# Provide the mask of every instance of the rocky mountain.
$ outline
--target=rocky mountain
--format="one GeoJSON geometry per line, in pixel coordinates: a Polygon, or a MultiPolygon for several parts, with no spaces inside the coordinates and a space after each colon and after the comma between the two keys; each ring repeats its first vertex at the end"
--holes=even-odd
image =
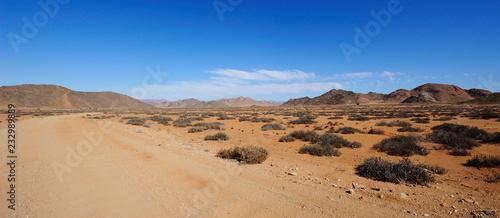
{"type": "Polygon", "coordinates": [[[263,101],[257,101],[247,97],[237,97],[239,98],[223,99],[217,100],[217,102],[221,103],[230,107],[241,107],[260,106],[264,107],[269,106],[277,106],[280,104],[263,101]]]}
{"type": "Polygon", "coordinates": [[[334,89],[320,96],[312,98],[306,97],[295,99],[291,99],[283,104],[283,106],[310,105],[333,105],[356,104],[392,103],[456,103],[471,100],[493,94],[487,90],[475,89],[466,90],[454,85],[449,85],[428,83],[415,88],[411,90],[400,89],[388,94],[383,94],[371,92],[366,94],[334,89]]]}
{"type": "Polygon", "coordinates": [[[80,92],[71,90],[61,86],[51,85],[19,85],[17,86],[4,86],[0,87],[0,106],[4,107],[11,103],[19,107],[52,108],[116,108],[139,109],[150,109],[155,107],[128,96],[112,92],[80,92]]]}
{"type": "Polygon", "coordinates": [[[489,95],[480,97],[475,99],[459,103],[462,104],[477,104],[481,105],[486,104],[500,104],[500,93],[494,93],[489,95]]]}
{"type": "Polygon", "coordinates": [[[241,107],[260,106],[264,107],[269,106],[277,106],[280,104],[263,101],[257,101],[250,98],[239,97],[237,98],[227,99],[223,99],[212,101],[200,101],[194,98],[186,99],[170,102],[166,100],[144,100],[142,101],[147,102],[152,105],[159,108],[214,108],[237,107],[241,107]]]}

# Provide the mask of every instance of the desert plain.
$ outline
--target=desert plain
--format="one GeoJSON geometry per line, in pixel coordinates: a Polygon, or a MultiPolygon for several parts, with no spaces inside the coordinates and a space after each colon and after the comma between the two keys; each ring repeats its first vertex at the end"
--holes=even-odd
{"type": "MultiPolygon", "coordinates": [[[[467,161],[478,155],[500,155],[500,145],[493,143],[483,143],[469,150],[468,156],[454,156],[441,144],[431,141],[432,127],[446,123],[476,127],[490,134],[500,131],[500,119],[484,116],[500,112],[499,106],[449,105],[383,105],[284,107],[266,107],[203,109],[100,110],[88,111],[20,108],[16,124],[16,187],[15,212],[6,208],[8,167],[1,167],[0,189],[3,195],[0,217],[257,217],[403,217],[426,216],[434,217],[495,216],[500,208],[500,186],[498,182],[499,168],[481,168],[466,166],[467,161]],[[411,134],[422,136],[419,144],[427,149],[428,155],[412,155],[407,157],[412,163],[440,166],[448,171],[443,174],[428,172],[436,180],[423,185],[409,182],[394,183],[375,180],[358,175],[356,169],[366,158],[377,157],[396,163],[403,158],[376,150],[372,147],[386,138],[411,134]],[[361,146],[339,148],[340,156],[317,156],[299,152],[300,148],[312,144],[306,141],[280,142],[281,137],[300,130],[313,131],[321,135],[328,131],[351,142],[359,142],[361,146]],[[269,154],[261,164],[245,164],[235,160],[216,157],[219,151],[239,146],[263,147],[269,154]],[[423,130],[419,132],[399,132],[397,126],[381,126],[380,122],[403,121],[423,130]],[[221,122],[220,128],[188,133],[190,127],[201,122],[221,122]],[[229,136],[229,140],[205,140],[206,136],[222,132],[229,136]],[[262,126],[269,123],[281,124],[285,130],[262,130],[262,126]],[[351,127],[361,131],[353,134],[344,134],[334,131],[344,127],[351,127]],[[314,122],[307,124],[292,124],[294,120],[308,115],[314,122]],[[183,127],[172,125],[177,119],[191,119],[190,125],[183,127]],[[144,118],[144,122],[133,126],[128,120],[144,118]],[[378,134],[368,134],[371,129],[383,130],[378,134]],[[163,117],[167,122],[157,123],[158,117],[163,117]]],[[[1,112],[0,134],[1,142],[7,141],[7,113],[1,112]]],[[[7,148],[1,150],[0,162],[6,163],[7,148]]]]}

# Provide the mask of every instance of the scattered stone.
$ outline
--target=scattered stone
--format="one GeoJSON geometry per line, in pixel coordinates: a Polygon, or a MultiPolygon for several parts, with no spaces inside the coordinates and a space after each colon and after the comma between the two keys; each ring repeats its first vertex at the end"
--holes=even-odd
{"type": "Polygon", "coordinates": [[[425,217],[429,217],[430,215],[426,213],[424,213],[423,216],[425,217]]]}
{"type": "Polygon", "coordinates": [[[354,189],[348,189],[350,190],[346,191],[346,193],[353,194],[354,194],[354,189]]]}
{"type": "Polygon", "coordinates": [[[378,187],[373,187],[372,190],[378,191],[382,190],[378,187]]]}
{"type": "Polygon", "coordinates": [[[297,173],[295,172],[291,172],[289,173],[288,174],[288,175],[295,176],[297,176],[297,173]]]}
{"type": "Polygon", "coordinates": [[[445,203],[441,203],[440,206],[445,207],[449,206],[445,203]]]}
{"type": "Polygon", "coordinates": [[[381,193],[378,197],[378,198],[383,199],[384,197],[383,193],[382,195],[381,193]]]}
{"type": "Polygon", "coordinates": [[[364,189],[365,187],[365,186],[360,184],[354,183],[352,183],[353,188],[356,189],[364,189]]]}
{"type": "Polygon", "coordinates": [[[405,198],[409,197],[408,196],[408,195],[404,193],[400,193],[400,197],[405,198]]]}
{"type": "Polygon", "coordinates": [[[460,202],[473,203],[474,201],[470,199],[462,199],[458,202],[460,202]]]}

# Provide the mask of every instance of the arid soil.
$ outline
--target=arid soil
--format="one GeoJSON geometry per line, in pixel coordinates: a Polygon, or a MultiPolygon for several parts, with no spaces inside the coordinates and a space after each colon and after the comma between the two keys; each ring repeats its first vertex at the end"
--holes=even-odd
{"type": "MultiPolygon", "coordinates": [[[[436,164],[449,170],[445,175],[435,175],[437,181],[427,186],[389,183],[371,180],[356,175],[355,168],[367,158],[375,156],[396,162],[402,158],[372,150],[373,145],[391,136],[408,134],[395,131],[399,127],[377,127],[385,130],[384,135],[365,134],[368,130],[381,120],[357,121],[347,120],[347,116],[336,120],[328,120],[326,115],[318,117],[315,124],[303,124],[289,125],[286,116],[260,113],[259,117],[275,118],[274,123],[281,123],[288,129],[262,131],[261,126],[265,124],[238,120],[217,120],[217,116],[206,118],[202,122],[222,122],[229,140],[221,142],[202,140],[207,135],[216,133],[220,130],[208,130],[197,133],[187,133],[189,128],[166,126],[148,120],[149,127],[128,125],[121,117],[126,116],[149,117],[145,114],[115,116],[109,119],[87,119],[91,114],[79,114],[52,116],[22,116],[17,123],[16,211],[7,209],[8,169],[2,166],[0,173],[0,189],[3,194],[0,212],[0,217],[177,217],[181,216],[206,217],[388,217],[423,216],[439,217],[458,216],[470,216],[471,212],[484,210],[488,211],[500,209],[500,184],[485,182],[486,178],[499,170],[469,167],[462,165],[473,156],[457,157],[449,155],[447,150],[436,150],[437,144],[430,142],[421,143],[431,152],[426,156],[415,155],[408,159],[416,163],[436,164]],[[358,141],[363,145],[359,149],[341,148],[342,155],[338,157],[320,157],[297,153],[298,149],[309,142],[278,142],[280,137],[299,129],[312,130],[317,125],[337,122],[335,128],[346,126],[358,128],[364,132],[340,136],[352,141],[358,141]],[[215,157],[217,150],[247,145],[264,147],[271,155],[263,164],[247,165],[215,157]]],[[[457,116],[452,121],[432,121],[424,124],[414,123],[408,118],[396,118],[426,130],[418,134],[425,137],[433,126],[445,123],[452,123],[476,126],[491,133],[500,131],[500,123],[496,119],[482,120],[457,116]]],[[[470,151],[472,155],[500,155],[500,144],[484,144],[470,151]]],[[[0,141],[7,142],[6,114],[1,114],[0,141]]],[[[6,143],[0,154],[0,162],[6,163],[6,143]]],[[[180,115],[165,115],[176,120],[180,115]]],[[[322,134],[327,130],[315,131],[322,134]]]]}

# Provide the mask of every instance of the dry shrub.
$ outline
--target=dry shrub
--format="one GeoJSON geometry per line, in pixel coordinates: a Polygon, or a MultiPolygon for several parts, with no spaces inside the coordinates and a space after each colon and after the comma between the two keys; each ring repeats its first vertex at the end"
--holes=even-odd
{"type": "Polygon", "coordinates": [[[261,127],[261,128],[263,131],[272,130],[286,130],[286,128],[280,124],[272,123],[270,124],[266,124],[261,127]]]}
{"type": "Polygon", "coordinates": [[[415,184],[424,185],[435,181],[434,177],[430,173],[420,166],[412,163],[409,159],[403,158],[399,163],[395,163],[383,160],[379,157],[373,157],[371,158],[365,159],[363,163],[356,168],[356,174],[363,177],[380,181],[395,183],[399,183],[406,182],[415,184]]]}
{"type": "Polygon", "coordinates": [[[220,132],[214,135],[208,135],[203,139],[206,140],[215,140],[222,141],[229,140],[229,137],[227,136],[228,135],[222,132],[220,132]]]}
{"type": "Polygon", "coordinates": [[[385,152],[390,155],[401,156],[424,155],[422,156],[428,155],[429,151],[423,147],[419,145],[420,137],[416,135],[411,135],[407,136],[397,136],[389,138],[384,139],[379,143],[373,146],[373,148],[378,150],[382,152],[385,152]]]}
{"type": "Polygon", "coordinates": [[[492,156],[482,155],[480,156],[475,156],[471,159],[467,160],[466,164],[464,165],[480,168],[482,167],[487,168],[499,168],[500,166],[500,156],[492,156]]]}
{"type": "Polygon", "coordinates": [[[267,151],[263,148],[261,147],[245,146],[243,147],[236,147],[232,149],[224,149],[219,151],[216,156],[221,158],[228,159],[234,159],[242,163],[249,164],[259,164],[265,161],[269,155],[267,151]]]}

